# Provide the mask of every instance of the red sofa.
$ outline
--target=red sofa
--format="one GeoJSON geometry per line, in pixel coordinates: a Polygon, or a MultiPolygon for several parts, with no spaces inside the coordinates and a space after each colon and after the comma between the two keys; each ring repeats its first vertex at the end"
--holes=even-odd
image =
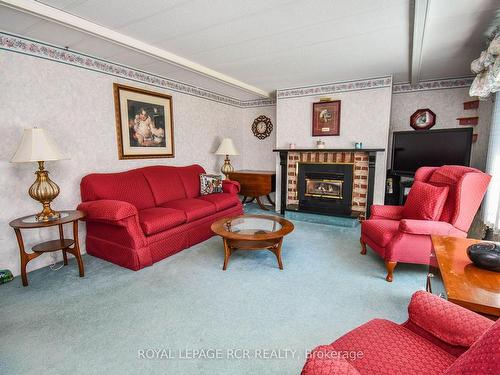
{"type": "Polygon", "coordinates": [[[386,280],[390,282],[393,280],[393,271],[397,262],[423,264],[428,264],[432,247],[431,235],[439,235],[461,237],[465,237],[484,196],[491,178],[489,175],[471,167],[445,165],[441,167],[423,167],[418,169],[415,175],[415,182],[420,181],[434,186],[450,188],[439,221],[406,219],[402,218],[404,206],[372,205],[371,210],[371,217],[361,223],[361,254],[366,254],[366,244],[382,257],[385,262],[387,270],[386,280]]]}
{"type": "Polygon", "coordinates": [[[200,165],[193,165],[188,167],[153,166],[117,173],[90,174],[84,177],[80,183],[82,202],[77,208],[86,213],[86,247],[87,253],[133,270],[138,270],[163,259],[181,250],[203,241],[214,235],[209,226],[216,220],[222,217],[239,215],[243,213],[242,205],[238,198],[239,183],[231,181],[223,181],[223,193],[219,193],[201,196],[199,175],[206,172],[200,165]]]}
{"type": "Polygon", "coordinates": [[[491,375],[500,374],[500,321],[494,322],[473,312],[426,292],[418,291],[412,297],[408,308],[409,319],[401,325],[382,319],[375,319],[349,332],[331,344],[317,347],[310,353],[302,371],[302,375],[332,375],[336,374],[351,375],[368,374],[372,375],[383,374],[454,374],[474,374],[491,375]]]}

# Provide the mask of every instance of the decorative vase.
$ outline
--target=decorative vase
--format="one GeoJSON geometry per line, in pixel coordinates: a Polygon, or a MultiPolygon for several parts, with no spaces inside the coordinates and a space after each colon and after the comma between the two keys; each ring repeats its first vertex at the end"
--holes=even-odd
{"type": "Polygon", "coordinates": [[[492,271],[500,272],[500,244],[491,242],[482,242],[469,246],[467,249],[467,254],[475,266],[492,271]]]}

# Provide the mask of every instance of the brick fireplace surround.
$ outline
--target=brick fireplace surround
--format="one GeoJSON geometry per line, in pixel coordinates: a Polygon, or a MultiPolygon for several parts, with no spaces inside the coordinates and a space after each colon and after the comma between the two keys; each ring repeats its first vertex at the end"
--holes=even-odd
{"type": "Polygon", "coordinates": [[[298,205],[297,176],[297,163],[331,163],[353,164],[353,179],[352,202],[351,209],[354,214],[369,217],[369,209],[373,201],[373,195],[376,153],[384,149],[324,149],[320,150],[316,149],[276,149],[275,152],[279,152],[281,169],[281,214],[283,214],[288,207],[298,205]]]}

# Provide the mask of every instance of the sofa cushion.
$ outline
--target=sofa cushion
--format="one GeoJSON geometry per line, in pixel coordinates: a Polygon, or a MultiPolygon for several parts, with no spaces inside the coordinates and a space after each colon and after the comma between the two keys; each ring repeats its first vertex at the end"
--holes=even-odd
{"type": "Polygon", "coordinates": [[[234,194],[222,193],[212,194],[199,197],[198,199],[213,203],[218,211],[221,211],[237,205],[238,205],[239,201],[238,196],[234,194]]]}
{"type": "Polygon", "coordinates": [[[374,319],[349,332],[331,344],[332,349],[336,351],[360,352],[363,354],[355,359],[349,361],[361,374],[441,374],[457,359],[455,357],[424,338],[398,324],[382,319],[374,319]]]}
{"type": "Polygon", "coordinates": [[[370,219],[362,222],[362,233],[371,239],[375,243],[382,247],[386,246],[398,232],[400,222],[396,220],[388,220],[370,219]]]}
{"type": "Polygon", "coordinates": [[[82,178],[81,185],[81,191],[82,201],[99,200],[113,200],[124,201],[132,204],[139,210],[146,208],[150,208],[155,206],[155,201],[149,185],[141,170],[133,170],[131,171],[116,173],[98,173],[90,174],[82,178]]]}
{"type": "Polygon", "coordinates": [[[216,206],[212,203],[201,199],[189,198],[184,198],[162,204],[162,207],[175,209],[183,211],[185,214],[189,223],[203,217],[216,213],[216,206]]]}
{"type": "Polygon", "coordinates": [[[197,165],[193,165],[185,167],[177,167],[176,170],[182,181],[187,198],[195,198],[200,196],[200,180],[199,178],[200,174],[204,174],[205,170],[201,166],[197,165]]]}
{"type": "Polygon", "coordinates": [[[500,320],[499,320],[491,327],[464,353],[459,357],[445,373],[447,375],[470,374],[480,374],[493,375],[500,374],[500,320]]]}
{"type": "Polygon", "coordinates": [[[200,174],[199,179],[200,177],[200,194],[203,196],[215,193],[223,193],[222,180],[222,176],[215,174],[200,174]]]}
{"type": "Polygon", "coordinates": [[[440,218],[448,195],[449,187],[445,186],[434,186],[417,180],[412,186],[402,212],[402,217],[406,219],[423,220],[427,220],[436,221],[440,218]]]}
{"type": "Polygon", "coordinates": [[[141,170],[150,186],[157,206],[170,201],[183,198],[186,198],[186,195],[183,182],[177,172],[178,167],[164,166],[153,166],[142,168],[141,170]]]}
{"type": "Polygon", "coordinates": [[[183,211],[170,208],[155,207],[153,208],[145,209],[138,211],[140,224],[146,236],[148,236],[166,230],[185,223],[187,219],[186,215],[183,211]]]}
{"type": "Polygon", "coordinates": [[[422,291],[416,291],[412,297],[408,309],[410,321],[442,341],[455,346],[469,347],[481,337],[493,324],[491,320],[461,306],[451,303],[440,297],[433,294],[422,291]]]}

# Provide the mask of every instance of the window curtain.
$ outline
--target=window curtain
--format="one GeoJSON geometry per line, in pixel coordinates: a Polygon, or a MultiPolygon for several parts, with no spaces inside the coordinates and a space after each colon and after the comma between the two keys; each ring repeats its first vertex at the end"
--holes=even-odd
{"type": "Polygon", "coordinates": [[[469,92],[470,96],[476,96],[483,100],[488,98],[493,93],[500,89],[500,31],[497,31],[492,38],[487,49],[480,54],[480,57],[475,60],[471,63],[471,69],[476,75],[469,92]]]}
{"type": "Polygon", "coordinates": [[[487,99],[490,95],[495,94],[494,106],[490,131],[486,170],[492,177],[486,196],[483,208],[483,220],[485,224],[492,228],[495,234],[499,234],[500,230],[500,93],[493,94],[500,90],[500,31],[497,27],[491,38],[487,49],[481,53],[479,58],[475,60],[471,63],[471,69],[476,75],[469,92],[470,96],[476,96],[483,100],[487,99]]]}
{"type": "Polygon", "coordinates": [[[486,171],[492,176],[483,207],[483,220],[486,225],[493,229],[495,234],[500,234],[500,94],[496,94],[495,99],[491,125],[490,129],[490,133],[486,171]]]}

